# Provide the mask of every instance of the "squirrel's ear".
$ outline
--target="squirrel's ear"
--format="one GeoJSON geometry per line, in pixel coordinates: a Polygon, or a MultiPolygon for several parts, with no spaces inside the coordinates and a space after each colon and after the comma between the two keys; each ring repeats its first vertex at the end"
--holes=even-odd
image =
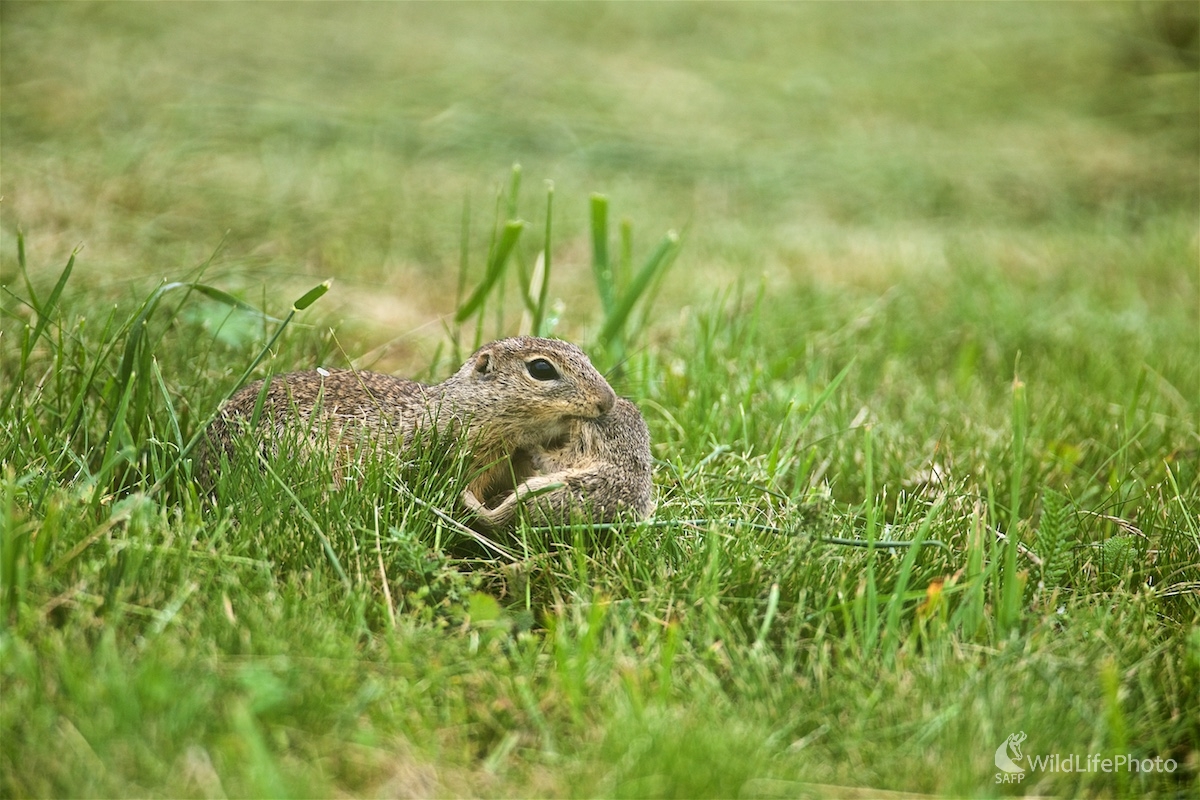
{"type": "Polygon", "coordinates": [[[490,352],[486,351],[479,354],[475,359],[474,370],[476,374],[485,375],[493,371],[492,357],[490,352]]]}

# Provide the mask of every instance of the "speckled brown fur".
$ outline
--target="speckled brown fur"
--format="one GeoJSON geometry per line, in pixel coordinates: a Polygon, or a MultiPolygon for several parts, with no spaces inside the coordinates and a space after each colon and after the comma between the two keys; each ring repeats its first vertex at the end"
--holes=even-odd
{"type": "MultiPolygon", "coordinates": [[[[492,342],[473,354],[459,370],[440,384],[430,385],[376,373],[347,370],[312,370],[273,377],[267,390],[257,428],[267,439],[299,424],[330,438],[328,444],[350,451],[364,442],[399,451],[424,430],[464,437],[475,472],[464,495],[464,504],[486,525],[506,525],[513,521],[505,502],[516,503],[529,490],[522,483],[544,474],[570,472],[572,490],[545,502],[561,518],[569,517],[572,508],[593,507],[607,510],[615,504],[649,513],[649,445],[644,423],[633,405],[619,398],[579,348],[559,340],[520,337],[492,342]],[[558,376],[550,380],[533,378],[535,361],[547,360],[558,376]],[[501,521],[479,513],[472,503],[504,510],[501,521]]],[[[242,389],[229,400],[209,432],[209,449],[204,459],[207,470],[218,469],[221,452],[232,456],[234,438],[245,433],[263,389],[261,380],[242,389]]]]}

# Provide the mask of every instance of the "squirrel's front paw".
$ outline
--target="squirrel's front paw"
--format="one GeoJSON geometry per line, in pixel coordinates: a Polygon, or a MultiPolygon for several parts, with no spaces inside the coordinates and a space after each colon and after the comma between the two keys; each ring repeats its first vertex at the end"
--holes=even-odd
{"type": "Polygon", "coordinates": [[[512,514],[509,503],[503,503],[494,509],[488,507],[468,488],[461,494],[461,501],[466,510],[479,522],[485,526],[491,528],[499,527],[507,523],[512,514]]]}
{"type": "Polygon", "coordinates": [[[472,490],[467,489],[462,492],[461,500],[466,509],[478,515],[485,516],[491,511],[481,502],[472,490]]]}

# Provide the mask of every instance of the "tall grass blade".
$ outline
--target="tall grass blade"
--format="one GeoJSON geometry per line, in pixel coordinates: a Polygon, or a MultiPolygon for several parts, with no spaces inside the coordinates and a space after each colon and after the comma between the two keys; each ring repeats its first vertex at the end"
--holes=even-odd
{"type": "Polygon", "coordinates": [[[554,185],[552,181],[547,181],[546,219],[543,255],[537,289],[537,299],[533,317],[532,332],[538,336],[543,336],[549,333],[545,326],[547,301],[548,302],[552,260],[552,235],[553,213],[554,185]]]}
{"type": "Polygon", "coordinates": [[[912,546],[908,548],[899,570],[894,588],[887,603],[887,616],[884,626],[883,654],[888,666],[894,662],[895,655],[900,643],[901,614],[906,600],[906,594],[916,559],[932,527],[933,521],[942,508],[944,500],[938,499],[928,510],[912,540],[912,546]]]}
{"type": "Polygon", "coordinates": [[[632,221],[626,217],[621,219],[619,226],[620,244],[619,258],[613,268],[614,284],[618,286],[624,285],[633,268],[633,236],[632,221]]]}
{"type": "Polygon", "coordinates": [[[35,307],[38,314],[38,320],[34,330],[33,340],[36,341],[45,332],[73,270],[78,252],[76,248],[71,254],[65,267],[52,290],[44,306],[35,307]]]}
{"type": "Polygon", "coordinates": [[[1021,489],[1023,480],[1025,456],[1025,441],[1028,418],[1025,385],[1017,378],[1013,379],[1012,392],[1013,464],[1010,487],[1009,523],[1005,545],[1000,604],[997,621],[1000,631],[1005,635],[1019,624],[1024,582],[1023,576],[1018,573],[1017,559],[1018,543],[1020,539],[1019,523],[1020,519],[1021,489]]]}
{"type": "Polygon", "coordinates": [[[606,318],[611,315],[616,301],[616,294],[608,251],[608,198],[600,194],[593,194],[591,198],[590,213],[592,240],[592,266],[603,312],[606,318]]]}
{"type": "Polygon", "coordinates": [[[156,358],[150,360],[154,378],[167,412],[171,431],[176,446],[181,450],[185,444],[181,428],[171,395],[167,387],[156,358]]]}
{"type": "Polygon", "coordinates": [[[1011,474],[1010,491],[1010,505],[1009,530],[1015,532],[1021,516],[1021,495],[1025,465],[1025,451],[1028,420],[1028,410],[1025,384],[1018,378],[1014,378],[1012,386],[1013,469],[1011,474]]]}
{"type": "Polygon", "coordinates": [[[620,340],[621,333],[634,307],[656,276],[660,275],[670,264],[678,251],[679,237],[673,230],[666,234],[656,250],[647,260],[622,295],[619,302],[606,313],[604,324],[597,338],[601,346],[607,346],[620,340]]]}
{"type": "Polygon", "coordinates": [[[511,174],[507,206],[507,215],[508,219],[518,219],[519,197],[522,173],[522,169],[520,163],[514,163],[511,169],[511,174]]]}
{"type": "Polygon", "coordinates": [[[26,249],[23,231],[18,227],[17,234],[17,244],[18,268],[24,281],[29,298],[30,304],[36,308],[38,304],[37,296],[28,274],[26,255],[26,249]]]}
{"type": "Polygon", "coordinates": [[[7,413],[17,392],[24,382],[30,356],[39,339],[43,336],[49,324],[74,267],[78,249],[73,250],[65,266],[44,305],[38,302],[27,273],[24,239],[22,234],[18,231],[18,262],[30,296],[30,303],[38,317],[32,333],[23,339],[21,352],[17,374],[8,378],[9,385],[0,408],[0,413],[7,413]]]}
{"type": "Polygon", "coordinates": [[[858,357],[854,357],[829,383],[816,398],[798,424],[797,430],[801,432],[805,431],[816,416],[840,386],[855,365],[858,357]]]}
{"type": "Polygon", "coordinates": [[[878,501],[875,495],[873,429],[871,424],[865,424],[864,429],[864,464],[866,531],[867,548],[866,569],[862,599],[861,633],[864,652],[872,652],[878,639],[879,625],[877,599],[876,569],[877,563],[876,554],[878,501]]]}
{"type": "MultiPolygon", "coordinates": [[[[466,288],[470,261],[469,257],[470,245],[470,197],[464,195],[460,223],[459,249],[460,247],[457,285],[456,283],[455,307],[460,308],[463,303],[463,298],[466,288]]],[[[453,332],[455,351],[453,355],[456,361],[460,360],[461,353],[459,349],[460,344],[457,338],[458,332],[456,328],[453,332]]]]}
{"type": "Polygon", "coordinates": [[[135,389],[133,382],[127,381],[124,390],[118,399],[115,412],[112,417],[105,440],[102,460],[94,477],[95,483],[92,499],[93,510],[98,507],[101,499],[110,488],[108,478],[125,459],[127,447],[132,444],[129,430],[126,422],[131,399],[135,389]]]}
{"type": "Polygon", "coordinates": [[[500,277],[503,273],[513,250],[524,228],[525,222],[518,220],[511,220],[506,223],[492,254],[483,280],[465,303],[461,305],[455,315],[455,322],[460,324],[468,319],[482,307],[500,277]]]}
{"type": "Polygon", "coordinates": [[[0,477],[0,566],[0,628],[12,621],[16,621],[27,579],[26,571],[30,561],[25,555],[29,545],[29,539],[34,523],[23,523],[18,516],[15,499],[15,480],[10,470],[0,477]]]}

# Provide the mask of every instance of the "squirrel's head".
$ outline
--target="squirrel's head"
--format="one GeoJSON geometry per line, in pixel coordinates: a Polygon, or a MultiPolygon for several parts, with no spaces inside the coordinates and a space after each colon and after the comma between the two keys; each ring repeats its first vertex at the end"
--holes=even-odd
{"type": "Polygon", "coordinates": [[[480,402],[474,411],[476,418],[499,423],[511,445],[521,446],[549,441],[566,433],[572,420],[597,418],[610,411],[617,399],[613,389],[579,348],[565,341],[530,337],[517,337],[490,342],[473,354],[454,376],[454,382],[473,388],[471,395],[480,402]]]}

